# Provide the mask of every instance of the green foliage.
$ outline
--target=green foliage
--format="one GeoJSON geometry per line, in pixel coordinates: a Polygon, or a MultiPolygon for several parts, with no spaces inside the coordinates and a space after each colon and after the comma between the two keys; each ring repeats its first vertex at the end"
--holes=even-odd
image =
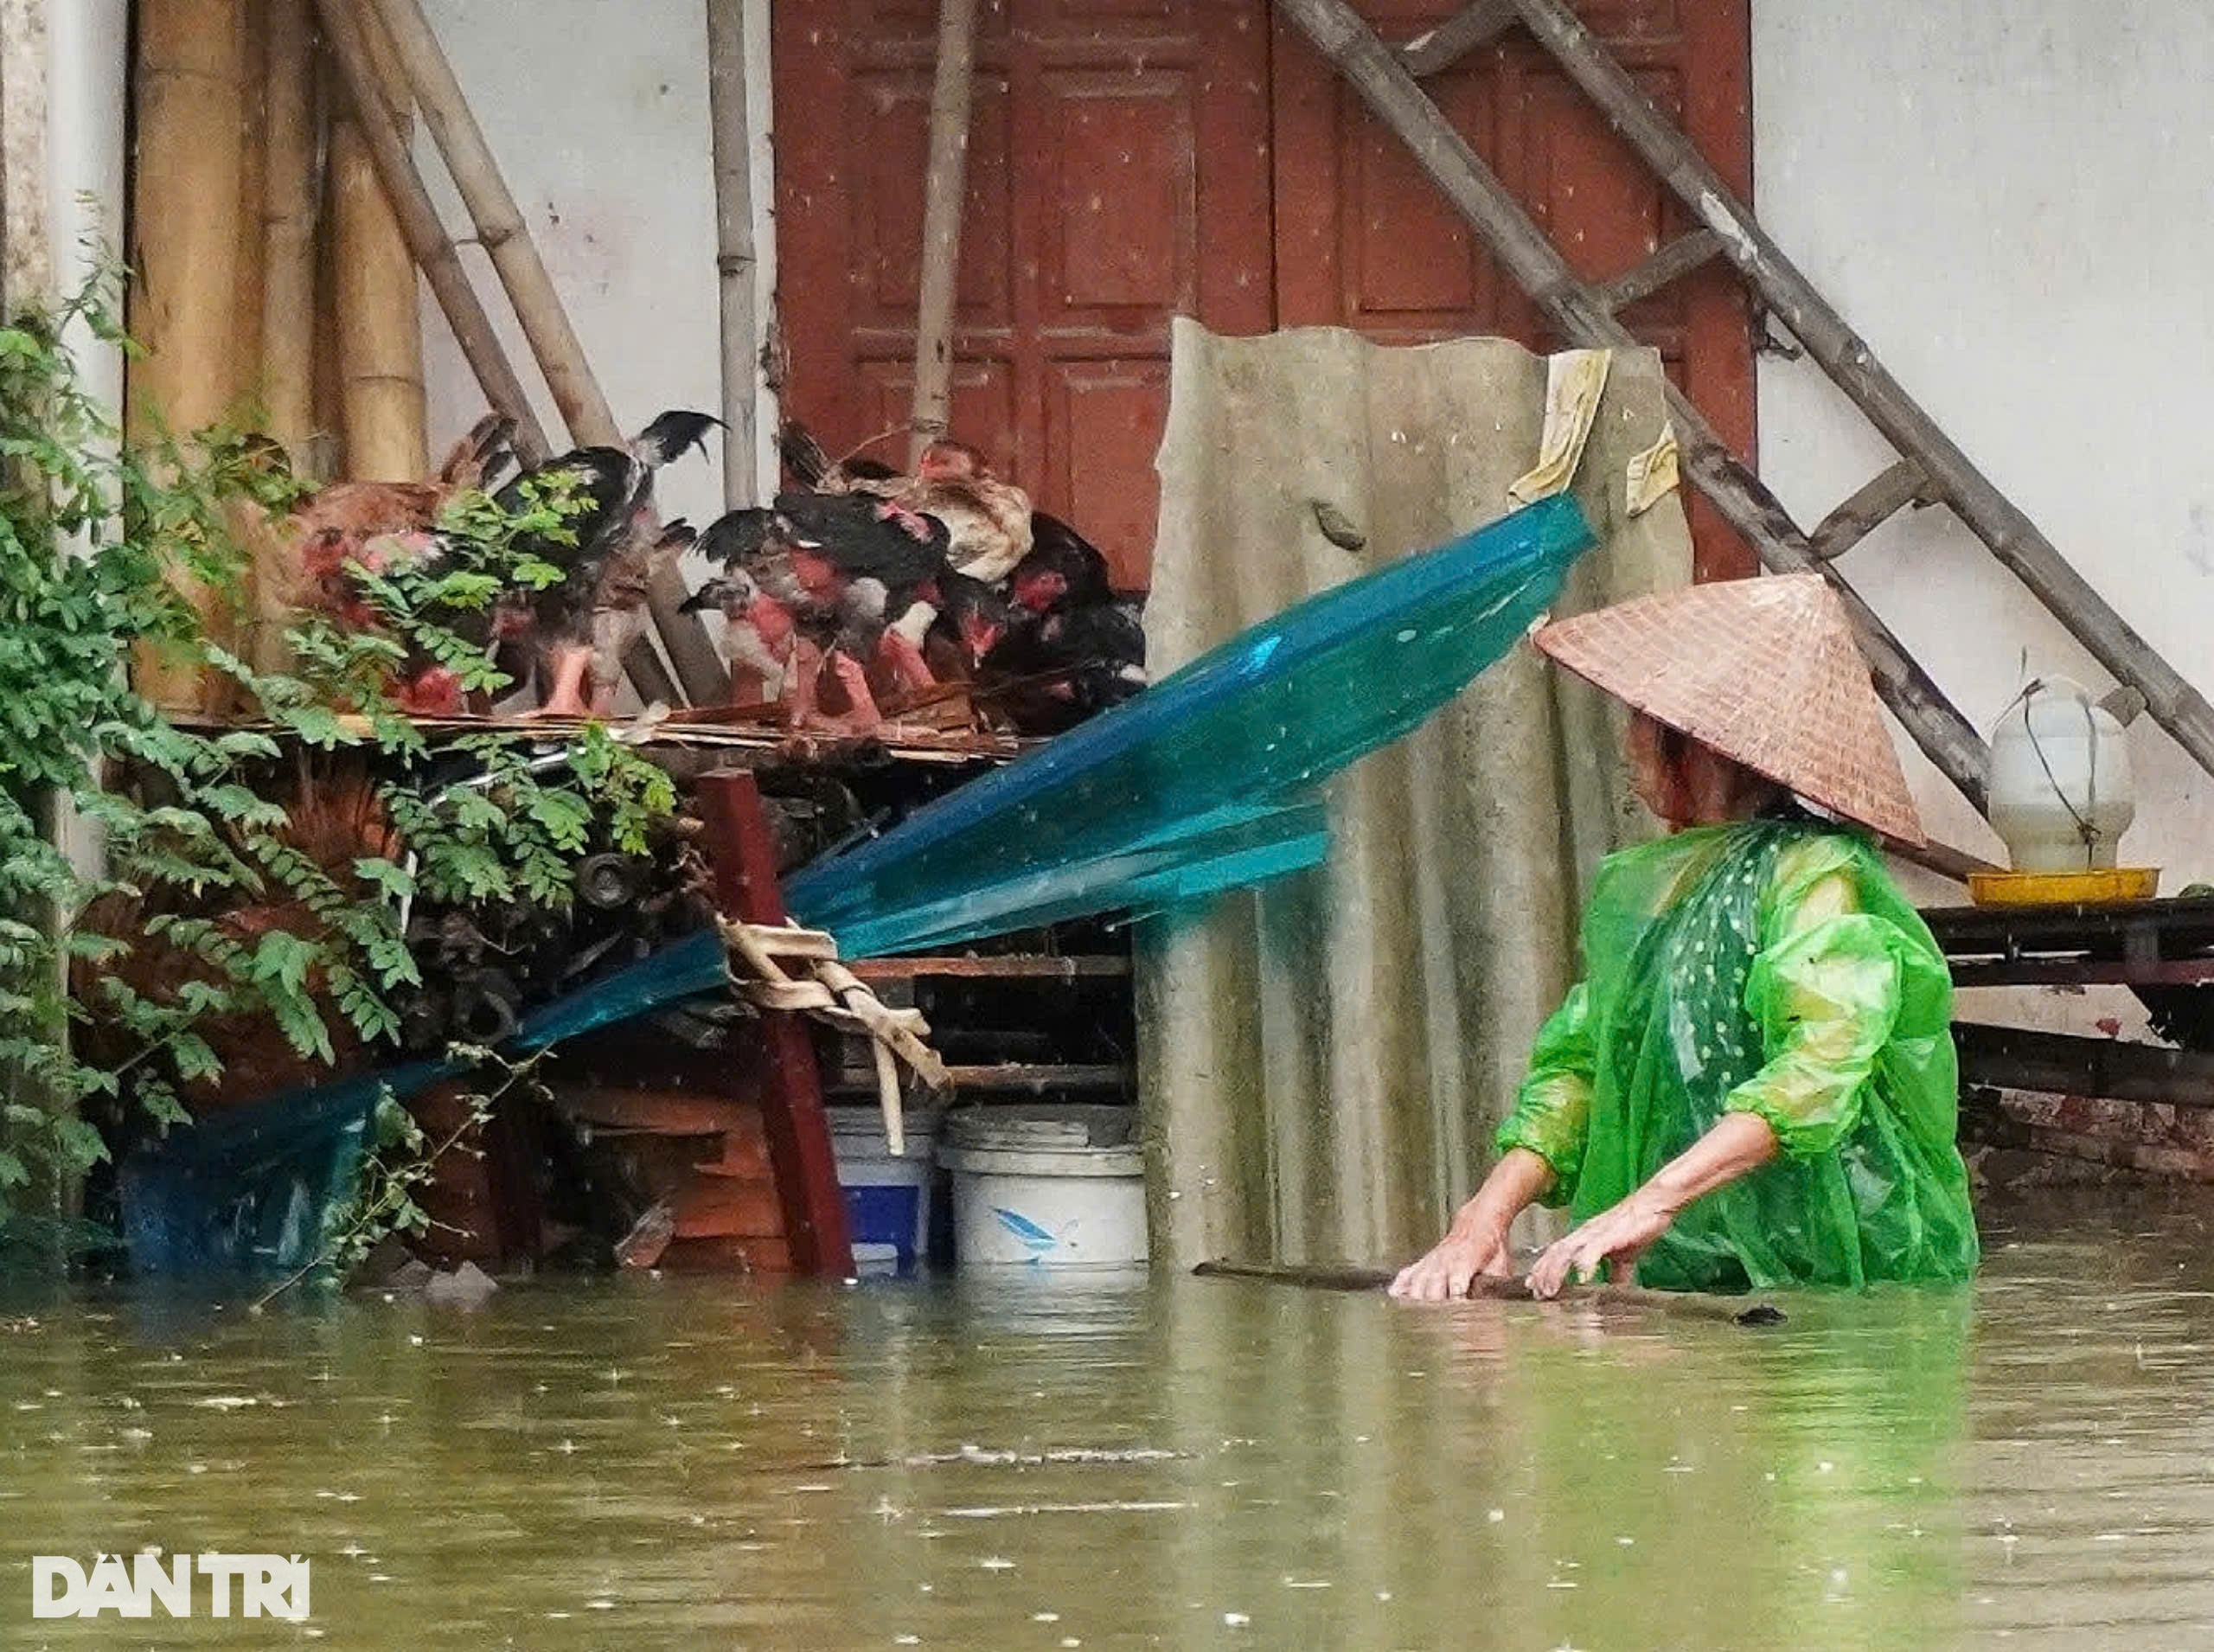
{"type": "Polygon", "coordinates": [[[512,510],[477,491],[458,494],[440,519],[440,558],[355,574],[382,628],[355,631],[311,615],[288,633],[290,669],[262,673],[212,640],[187,592],[195,586],[242,613],[246,560],[228,525],[241,503],[282,512],[304,492],[272,444],[236,426],[128,440],[84,389],[59,338],[71,323],[130,349],[114,318],[112,273],[92,283],[57,313],[0,325],[0,1225],[110,1150],[80,1111],[94,1098],[112,1098],[135,1130],[186,1123],[185,1093],[221,1073],[214,1027],[264,1016],[302,1057],[333,1060],[335,1024],[372,1046],[398,1034],[388,994],[420,981],[400,920],[407,902],[528,901],[566,908],[574,860],[595,834],[635,848],[675,804],[666,774],[598,728],[588,730],[568,756],[533,762],[513,737],[486,733],[458,743],[484,771],[467,785],[429,785],[424,735],[394,705],[387,687],[403,661],[446,664],[473,690],[502,688],[481,621],[502,594],[542,588],[563,575],[528,547],[565,540],[578,504],[563,488],[528,485],[512,510]],[[388,824],[384,852],[324,866],[303,848],[266,784],[295,746],[345,754],[374,772],[388,824]],[[210,733],[179,726],[134,690],[129,671],[135,650],[225,677],[285,741],[252,727],[210,733]],[[54,846],[56,820],[71,809],[99,830],[106,854],[97,874],[74,865],[54,846]],[[166,949],[174,978],[156,994],[112,972],[150,948],[166,949]],[[114,1055],[95,1062],[73,1054],[69,1028],[95,1023],[114,1055]],[[246,902],[274,919],[252,927],[224,921],[224,911],[246,902]]]}

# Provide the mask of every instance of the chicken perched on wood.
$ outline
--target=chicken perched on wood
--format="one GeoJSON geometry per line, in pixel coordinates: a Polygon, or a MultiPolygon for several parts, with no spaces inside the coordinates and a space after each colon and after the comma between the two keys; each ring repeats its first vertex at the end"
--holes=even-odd
{"type": "Polygon", "coordinates": [[[948,560],[959,572],[991,585],[1003,581],[1033,547],[1033,511],[1027,492],[996,477],[976,449],[959,441],[938,440],[924,449],[912,477],[851,478],[847,483],[848,491],[874,494],[944,522],[950,536],[948,560]]]}
{"type": "Polygon", "coordinates": [[[904,611],[946,571],[947,534],[942,522],[905,510],[893,501],[861,496],[793,492],[779,495],[773,508],[731,512],[701,534],[699,548],[722,568],[686,605],[690,610],[717,609],[729,623],[729,650],[736,662],[780,679],[797,719],[814,716],[816,677],[826,661],[839,677],[852,708],[846,725],[854,733],[873,733],[883,722],[866,676],[867,663],[881,654],[905,682],[927,687],[933,680],[917,646],[886,631],[889,617],[904,611]]]}
{"type": "MultiPolygon", "coordinates": [[[[481,419],[451,451],[432,480],[418,483],[349,481],[332,483],[297,503],[282,530],[291,545],[294,579],[286,600],[295,608],[323,613],[350,630],[377,630],[383,623],[353,570],[381,573],[402,565],[419,565],[443,553],[437,524],[446,504],[458,491],[483,486],[513,464],[513,421],[495,413],[481,419]]],[[[459,677],[449,668],[428,660],[411,658],[397,673],[392,694],[401,710],[418,715],[451,715],[464,708],[459,677]]],[[[467,635],[482,629],[489,642],[498,624],[489,617],[456,616],[454,628],[467,635]]]]}
{"type": "Polygon", "coordinates": [[[987,681],[996,680],[995,697],[1021,733],[1043,735],[1060,733],[1136,695],[1148,686],[1142,621],[1135,604],[1111,599],[1060,607],[1012,631],[985,659],[987,681]]]}
{"type": "Polygon", "coordinates": [[[605,709],[621,676],[623,656],[643,634],[649,618],[646,592],[660,567],[681,554],[692,535],[667,533],[660,525],[652,502],[655,474],[703,440],[721,421],[702,413],[674,410],[662,413],[625,447],[591,446],[573,451],[522,474],[495,494],[495,502],[513,511],[528,503],[526,483],[566,483],[582,509],[566,523],[574,543],[537,538],[524,547],[531,554],[566,572],[561,582],[508,602],[508,612],[528,610],[534,674],[541,696],[541,714],[579,715],[605,709]]]}
{"type": "Polygon", "coordinates": [[[1033,514],[1033,548],[1012,569],[1007,583],[1009,601],[1033,614],[1042,615],[1059,607],[1096,605],[1113,600],[1106,556],[1068,524],[1042,511],[1033,514]]]}

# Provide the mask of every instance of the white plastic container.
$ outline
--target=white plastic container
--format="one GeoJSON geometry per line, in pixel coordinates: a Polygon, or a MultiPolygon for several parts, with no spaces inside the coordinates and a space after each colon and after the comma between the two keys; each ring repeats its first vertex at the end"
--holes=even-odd
{"type": "Polygon", "coordinates": [[[2001,719],[1992,734],[1989,815],[1993,828],[2008,846],[2013,870],[2024,873],[2076,873],[2115,868],[2119,839],[2135,815],[2127,736],[2119,720],[2096,703],[2088,689],[2069,679],[2055,676],[2035,682],[2001,719]]]}
{"type": "Polygon", "coordinates": [[[1142,1149],[1134,1143],[1135,1113],[1129,1108],[1072,1105],[976,1108],[949,1117],[939,1161],[952,1171],[956,1261],[964,1270],[1023,1266],[1044,1270],[1130,1268],[1149,1258],[1142,1149]]]}
{"type": "Polygon", "coordinates": [[[911,1112],[904,1118],[905,1155],[891,1156],[878,1106],[837,1106],[828,1110],[839,1181],[845,1196],[856,1269],[862,1273],[905,1272],[927,1254],[935,1180],[934,1121],[911,1112]]]}

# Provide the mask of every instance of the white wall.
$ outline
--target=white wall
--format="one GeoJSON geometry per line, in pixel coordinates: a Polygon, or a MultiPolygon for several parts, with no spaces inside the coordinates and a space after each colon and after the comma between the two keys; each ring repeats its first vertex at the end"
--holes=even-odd
{"type": "MultiPolygon", "coordinates": [[[[1756,210],[1765,226],[1907,387],[2116,609],[2194,684],[2214,690],[2214,6],[2183,0],[1752,0],[1756,210]]],[[[1936,509],[1896,519],[1851,553],[1841,567],[1971,720],[1987,730],[2029,675],[2065,671],[2103,690],[2108,680],[1970,535],[1936,509]]],[[[1763,356],[1758,381],[1762,473],[1802,522],[1812,523],[1885,463],[1890,451],[1811,365],[1763,356]]],[[[2130,733],[2141,805],[2123,860],[2164,868],[2164,891],[2214,875],[2214,784],[2147,719],[2130,733]]],[[[1914,776],[1928,821],[1946,839],[2004,858],[1995,839],[1916,753],[1914,776]]],[[[2068,1007],[2011,995],[1973,1013],[2044,1021],[2128,1010],[2108,995],[2068,1007]]]]}
{"type": "MultiPolygon", "coordinates": [[[[720,407],[715,232],[703,3],[694,0],[428,0],[431,17],[620,423],[634,430],[669,407],[715,411],[720,407]]],[[[483,399],[427,292],[424,314],[432,458],[483,412],[483,399]]],[[[463,258],[557,449],[566,434],[482,250],[464,244],[463,258]]],[[[703,524],[720,513],[720,449],[711,441],[706,459],[695,454],[665,474],[657,490],[664,513],[703,524]]],[[[418,138],[419,160],[450,230],[459,239],[468,221],[427,134],[418,138]]],[[[755,111],[767,110],[765,0],[754,0],[747,18],[755,111]]],[[[757,220],[770,200],[766,131],[760,132],[757,161],[757,220]]],[[[772,272],[764,267],[759,287],[765,296],[772,272]]]]}

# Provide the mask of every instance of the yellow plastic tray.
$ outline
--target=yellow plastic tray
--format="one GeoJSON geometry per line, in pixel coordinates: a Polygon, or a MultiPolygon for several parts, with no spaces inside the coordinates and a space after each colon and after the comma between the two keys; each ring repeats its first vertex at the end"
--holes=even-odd
{"type": "Polygon", "coordinates": [[[2158,888],[2159,872],[2157,868],[2121,868],[2064,874],[2000,872],[1970,874],[1969,888],[1972,903],[1980,906],[2032,906],[2114,903],[2151,899],[2158,888]]]}

